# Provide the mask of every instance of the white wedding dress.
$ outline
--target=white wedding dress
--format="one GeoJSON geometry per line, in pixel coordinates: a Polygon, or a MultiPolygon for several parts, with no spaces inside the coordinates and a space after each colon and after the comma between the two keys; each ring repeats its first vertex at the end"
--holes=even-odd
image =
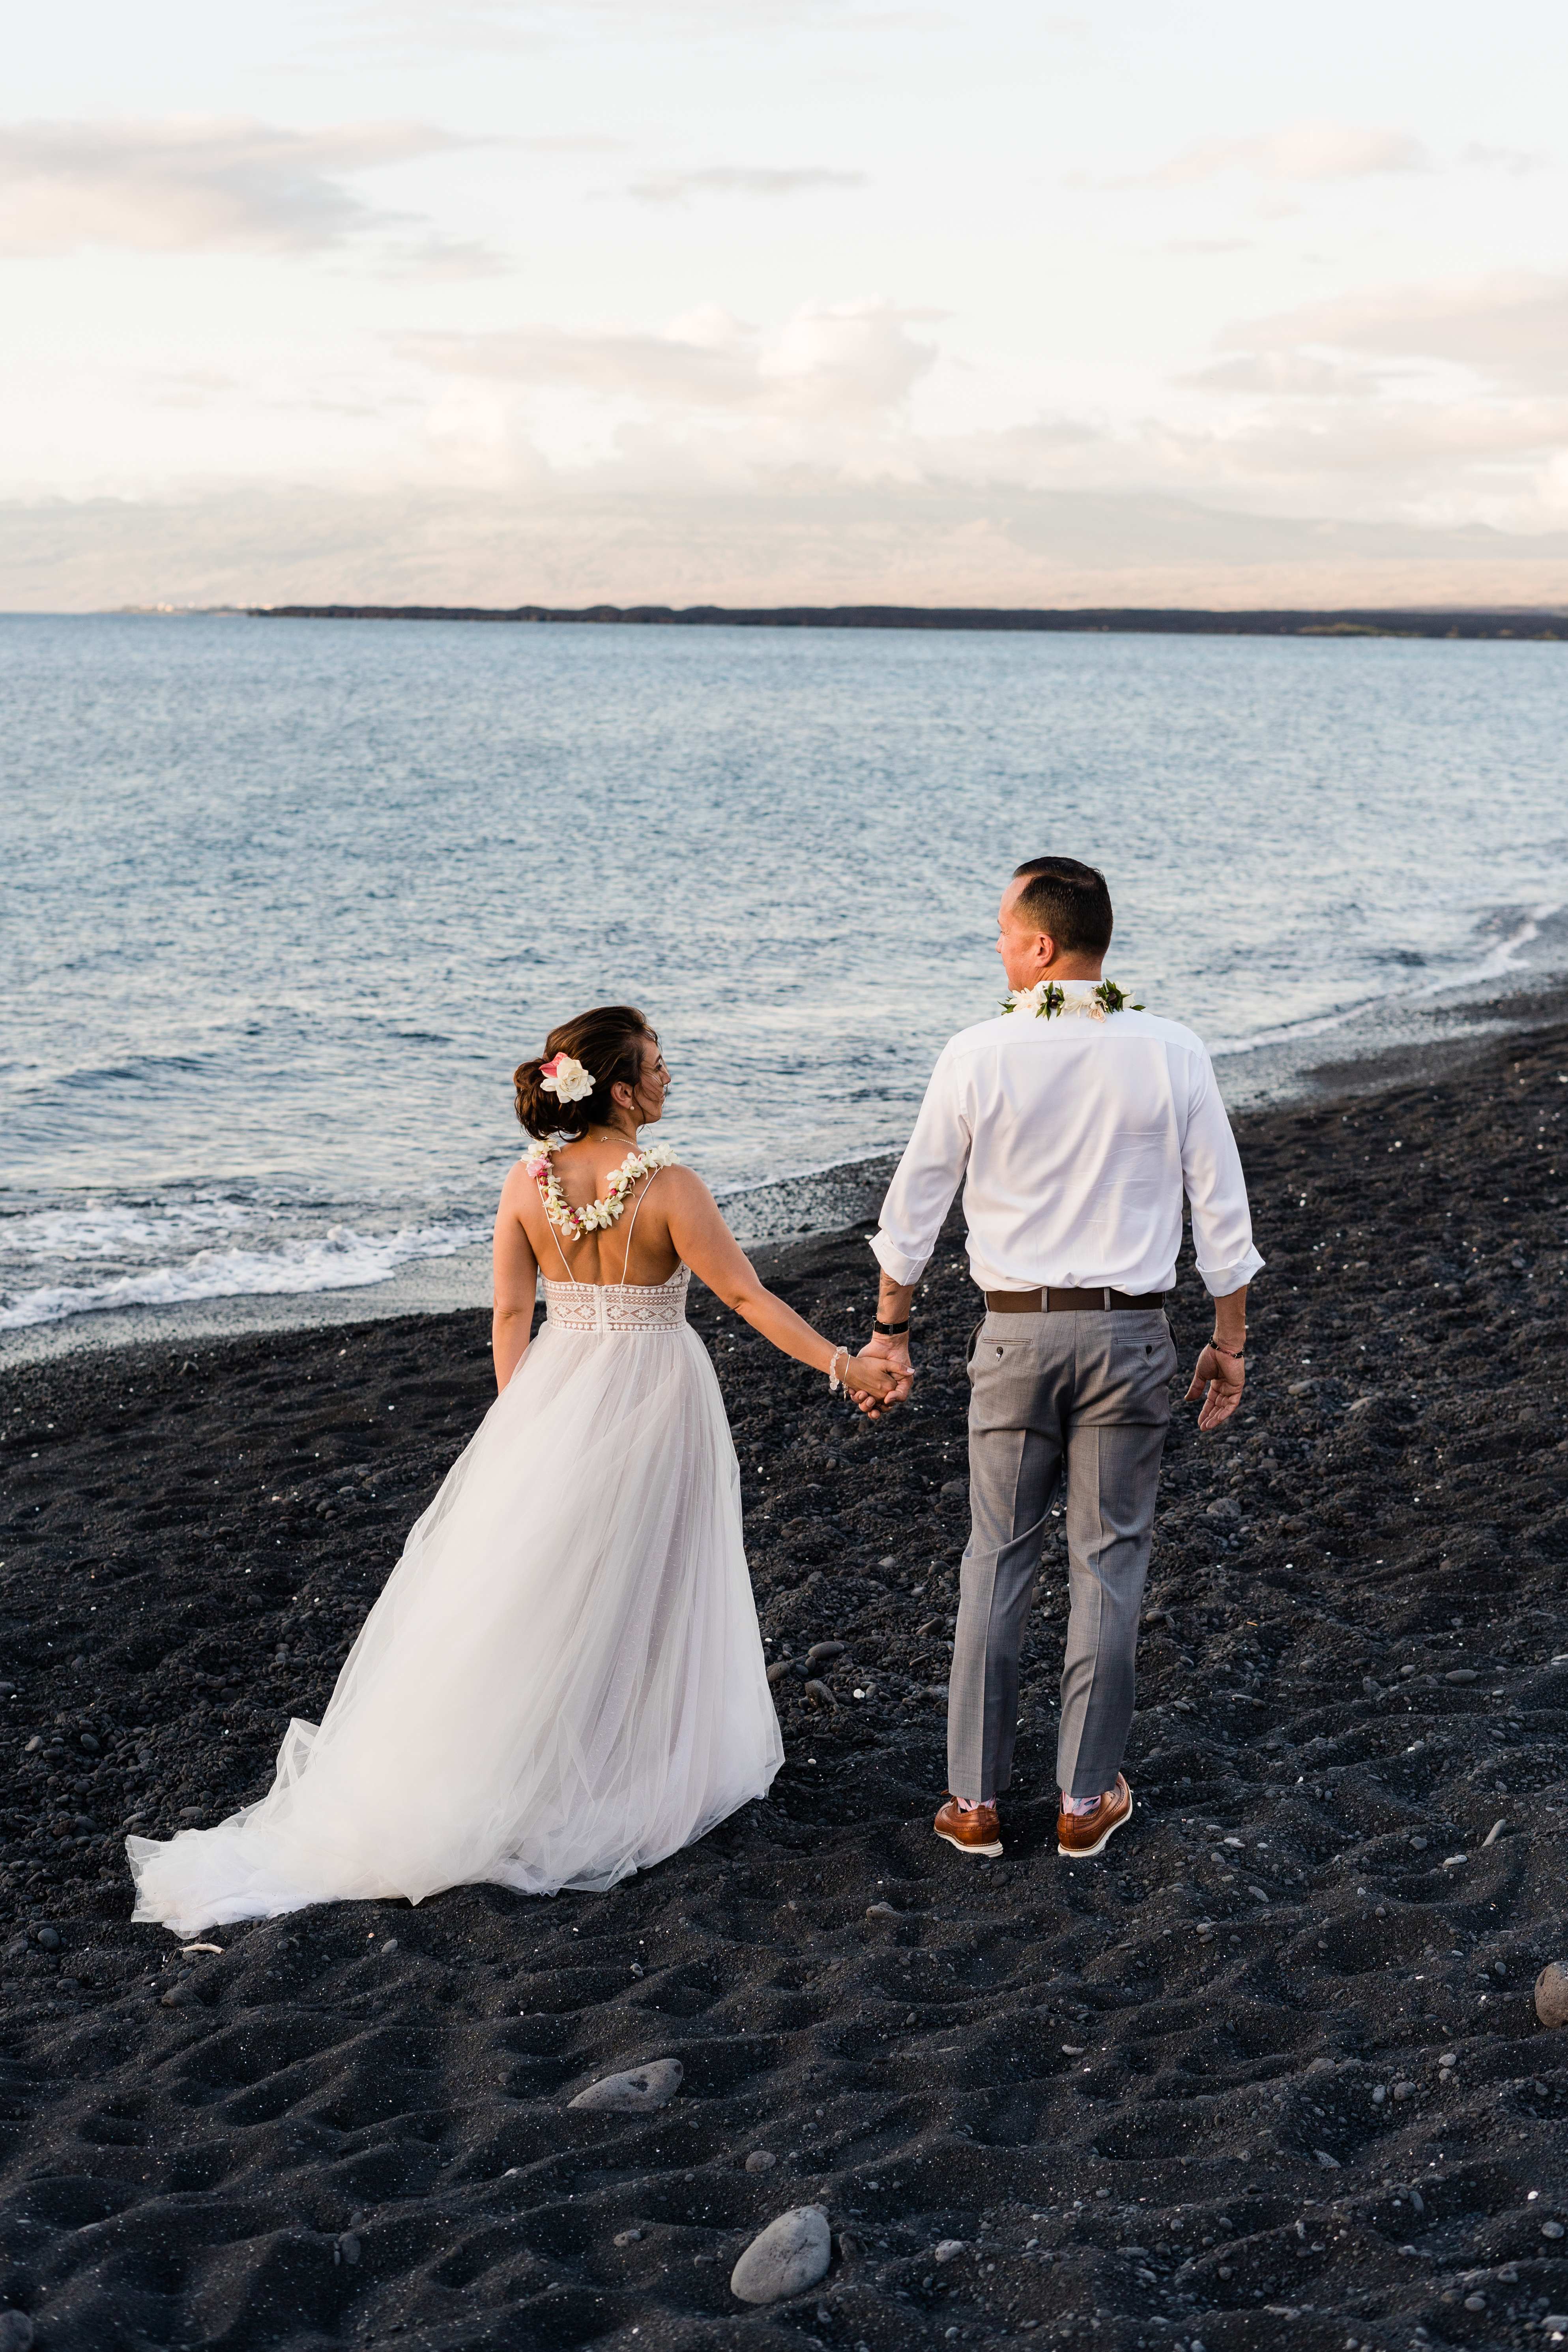
{"type": "Polygon", "coordinates": [[[268,1794],[210,1829],[183,1831],[168,1843],[128,1837],[137,1920],[160,1922],[181,1934],[345,1898],[422,1897],[460,1883],[494,1882],[528,1893],[604,1889],[691,1843],[771,1784],[784,1756],[744,1557],[736,1456],[711,1361],[685,1320],[687,1268],[659,1286],[545,1282],[548,1320],[425,1513],[346,1661],[321,1724],[290,1722],[268,1794]]]}

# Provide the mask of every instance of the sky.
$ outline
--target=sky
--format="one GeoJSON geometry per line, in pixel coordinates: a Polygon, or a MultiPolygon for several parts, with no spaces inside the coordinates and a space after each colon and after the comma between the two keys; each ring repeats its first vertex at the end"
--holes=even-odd
{"type": "Polygon", "coordinates": [[[1568,601],[1568,13],[1545,5],[1326,0],[1309,12],[1220,0],[1131,0],[1091,10],[1004,0],[273,0],[265,11],[86,0],[37,16],[9,53],[0,122],[0,273],[9,360],[0,379],[0,610],[226,602],[1546,603],[1568,601]]]}

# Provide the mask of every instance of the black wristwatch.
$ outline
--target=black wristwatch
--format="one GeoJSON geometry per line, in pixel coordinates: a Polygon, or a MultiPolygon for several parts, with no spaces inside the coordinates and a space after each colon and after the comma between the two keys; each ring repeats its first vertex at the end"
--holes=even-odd
{"type": "Polygon", "coordinates": [[[873,1328],[875,1333],[883,1336],[901,1336],[910,1330],[910,1321],[907,1318],[903,1322],[895,1324],[874,1318],[873,1328]]]}

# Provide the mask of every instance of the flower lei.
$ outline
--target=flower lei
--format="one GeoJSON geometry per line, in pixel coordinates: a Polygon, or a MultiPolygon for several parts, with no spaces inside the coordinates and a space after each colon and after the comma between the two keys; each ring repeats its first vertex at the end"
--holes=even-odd
{"type": "Polygon", "coordinates": [[[563,1145],[559,1140],[537,1143],[526,1160],[527,1172],[538,1185],[549,1221],[566,1237],[577,1240],[588,1230],[602,1230],[615,1223],[624,1211],[629,1192],[641,1176],[677,1163],[677,1154],[668,1145],[657,1145],[641,1151],[633,1150],[609,1178],[606,1198],[592,1200],[577,1210],[567,1202],[549,1157],[563,1145]]]}
{"type": "Polygon", "coordinates": [[[1103,1022],[1108,1015],[1126,1009],[1145,1010],[1142,1003],[1130,1001],[1125,992],[1114,982],[1104,978],[1085,996],[1069,997],[1061,984],[1045,979],[1027,989],[1011,992],[1002,1003],[1003,1013],[1025,1012],[1047,1019],[1066,1014],[1103,1022]]]}

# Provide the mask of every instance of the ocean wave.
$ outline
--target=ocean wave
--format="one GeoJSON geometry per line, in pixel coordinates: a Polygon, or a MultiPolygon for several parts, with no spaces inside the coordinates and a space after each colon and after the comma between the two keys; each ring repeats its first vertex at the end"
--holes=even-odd
{"type": "Polygon", "coordinates": [[[1214,1039],[1207,1044],[1211,1057],[1248,1054],[1264,1047],[1306,1040],[1341,1028],[1384,1006],[1401,1003],[1414,1006],[1442,994],[1503,978],[1521,967],[1523,949],[1538,938],[1541,924],[1563,910],[1560,900],[1536,906],[1515,920],[1513,928],[1475,963],[1420,984],[1373,993],[1328,1013],[1264,1030],[1244,1037],[1214,1039]]]}
{"type": "MultiPolygon", "coordinates": [[[[147,1265],[94,1282],[56,1282],[14,1292],[0,1304],[0,1329],[14,1329],[106,1309],[167,1306],[227,1297],[307,1294],[373,1286],[413,1260],[450,1256],[483,1239],[487,1228],[478,1221],[398,1228],[383,1234],[364,1234],[342,1225],[264,1251],[245,1247],[203,1248],[180,1261],[147,1265]]],[[[116,1204],[102,1204],[111,1216],[116,1204]]]]}

